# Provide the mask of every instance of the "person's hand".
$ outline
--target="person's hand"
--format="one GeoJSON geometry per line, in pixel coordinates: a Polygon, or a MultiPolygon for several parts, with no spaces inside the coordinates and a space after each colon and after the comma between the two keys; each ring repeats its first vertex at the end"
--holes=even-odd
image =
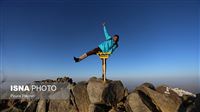
{"type": "Polygon", "coordinates": [[[104,27],[106,23],[104,22],[102,24],[104,27]]]}

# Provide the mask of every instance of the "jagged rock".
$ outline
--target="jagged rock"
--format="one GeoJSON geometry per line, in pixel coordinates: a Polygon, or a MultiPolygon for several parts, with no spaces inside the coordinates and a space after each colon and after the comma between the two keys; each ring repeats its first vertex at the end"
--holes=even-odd
{"type": "Polygon", "coordinates": [[[46,99],[40,99],[37,106],[36,112],[46,112],[46,99]]]}
{"type": "Polygon", "coordinates": [[[94,78],[91,80],[89,80],[87,88],[87,93],[88,91],[89,98],[91,102],[92,103],[96,104],[97,103],[104,103],[109,105],[116,106],[119,101],[123,99],[124,95],[124,87],[121,81],[108,81],[105,83],[100,79],[94,79],[94,78]]]}
{"type": "Polygon", "coordinates": [[[156,106],[158,111],[167,112],[177,112],[179,108],[180,104],[181,103],[178,103],[175,101],[170,97],[165,94],[162,94],[145,86],[141,85],[143,86],[137,87],[137,91],[138,91],[143,94],[144,94],[149,97],[156,106]]]}
{"type": "Polygon", "coordinates": [[[77,107],[75,108],[79,110],[79,112],[86,112],[90,111],[88,109],[91,102],[90,103],[89,97],[87,91],[87,82],[78,82],[80,83],[76,84],[72,91],[72,97],[74,104],[75,107],[77,107]]]}
{"type": "Polygon", "coordinates": [[[143,102],[141,98],[137,92],[133,92],[127,96],[127,98],[126,107],[129,112],[152,112],[143,102]]]}

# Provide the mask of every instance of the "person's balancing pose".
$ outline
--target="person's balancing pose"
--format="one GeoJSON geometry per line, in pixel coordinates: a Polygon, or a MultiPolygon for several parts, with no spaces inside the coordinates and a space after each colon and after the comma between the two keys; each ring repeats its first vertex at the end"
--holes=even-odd
{"type": "Polygon", "coordinates": [[[108,33],[105,26],[105,23],[103,23],[103,27],[106,40],[100,44],[99,44],[97,48],[95,48],[92,50],[86,53],[85,53],[78,58],[76,57],[74,57],[74,61],[77,62],[79,62],[87,57],[91,55],[94,55],[98,53],[99,52],[104,52],[102,53],[109,52],[112,54],[118,47],[119,36],[117,35],[115,35],[111,37],[108,33]]]}

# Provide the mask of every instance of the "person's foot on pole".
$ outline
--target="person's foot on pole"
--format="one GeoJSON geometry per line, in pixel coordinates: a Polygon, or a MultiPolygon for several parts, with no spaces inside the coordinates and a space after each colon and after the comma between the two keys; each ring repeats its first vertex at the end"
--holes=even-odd
{"type": "Polygon", "coordinates": [[[78,58],[74,57],[74,61],[77,62],[79,62],[87,57],[87,54],[85,53],[78,58]]]}

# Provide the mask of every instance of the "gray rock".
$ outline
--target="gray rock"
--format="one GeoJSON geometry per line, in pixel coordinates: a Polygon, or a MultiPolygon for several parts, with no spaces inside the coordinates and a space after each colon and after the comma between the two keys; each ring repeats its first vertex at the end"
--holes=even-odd
{"type": "Polygon", "coordinates": [[[49,94],[49,99],[54,99],[52,100],[58,99],[56,100],[61,99],[66,99],[64,100],[69,99],[70,95],[70,91],[66,86],[65,88],[61,88],[61,90],[51,94],[50,96],[49,94]]]}
{"type": "Polygon", "coordinates": [[[134,112],[153,112],[145,105],[137,92],[133,92],[127,96],[127,102],[126,100],[127,109],[129,109],[129,111],[134,112]]]}
{"type": "Polygon", "coordinates": [[[88,109],[91,102],[90,103],[89,97],[87,91],[87,82],[80,82],[76,85],[75,86],[72,91],[72,100],[74,104],[75,107],[77,107],[75,108],[79,110],[79,112],[86,112],[90,111],[88,109]]]}
{"type": "Polygon", "coordinates": [[[87,93],[88,91],[89,98],[91,102],[92,103],[96,104],[100,103],[104,103],[108,105],[116,106],[118,102],[122,100],[124,97],[124,90],[125,90],[123,85],[121,81],[107,81],[105,84],[102,80],[98,79],[92,79],[94,80],[89,80],[87,88],[87,93]]]}
{"type": "Polygon", "coordinates": [[[176,93],[170,89],[168,89],[168,86],[158,86],[156,89],[156,91],[162,94],[164,94],[168,96],[172,99],[173,99],[173,102],[174,100],[177,104],[181,104],[182,102],[182,100],[177,93],[176,93]]]}
{"type": "Polygon", "coordinates": [[[76,112],[76,111],[72,104],[70,104],[70,100],[50,100],[49,105],[48,112],[76,112]]]}
{"type": "Polygon", "coordinates": [[[46,112],[46,99],[40,99],[37,106],[36,112],[46,112]]]}
{"type": "Polygon", "coordinates": [[[142,93],[143,94],[144,94],[149,97],[156,106],[156,107],[158,111],[167,112],[177,112],[179,108],[180,104],[180,103],[175,102],[172,98],[167,95],[163,94],[162,94],[147,87],[142,85],[143,86],[138,87],[137,90],[138,91],[142,93]]]}

